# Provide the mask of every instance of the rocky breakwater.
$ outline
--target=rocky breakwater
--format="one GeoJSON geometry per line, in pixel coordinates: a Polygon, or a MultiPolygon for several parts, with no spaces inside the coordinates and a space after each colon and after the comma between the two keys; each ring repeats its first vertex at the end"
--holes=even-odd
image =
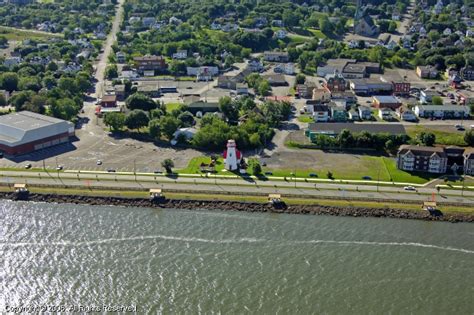
{"type": "MultiPolygon", "coordinates": [[[[107,197],[91,196],[45,194],[29,194],[28,201],[39,202],[62,203],[117,206],[159,208],[176,209],[199,210],[237,211],[254,212],[265,212],[295,214],[330,215],[337,216],[366,217],[377,217],[394,218],[413,219],[435,221],[462,222],[474,222],[474,215],[470,214],[456,213],[450,213],[433,215],[426,211],[410,211],[392,208],[338,207],[340,206],[310,205],[284,205],[278,208],[266,203],[259,203],[212,200],[214,201],[168,199],[157,202],[153,202],[148,199],[138,198],[107,197]]],[[[17,200],[15,193],[0,193],[0,199],[4,199],[17,200]]]]}

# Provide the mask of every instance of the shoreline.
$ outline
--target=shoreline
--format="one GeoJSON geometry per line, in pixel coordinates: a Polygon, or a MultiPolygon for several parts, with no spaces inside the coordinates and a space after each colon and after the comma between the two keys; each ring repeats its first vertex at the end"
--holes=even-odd
{"type": "Polygon", "coordinates": [[[311,205],[290,205],[277,209],[267,203],[217,200],[199,200],[169,199],[159,202],[153,202],[148,199],[142,198],[111,197],[99,196],[89,196],[58,194],[48,194],[30,193],[27,199],[18,199],[15,193],[9,192],[0,192],[0,200],[15,200],[64,204],[74,204],[108,206],[140,207],[145,208],[169,209],[226,211],[278,213],[312,215],[325,215],[351,217],[373,217],[407,219],[430,221],[441,221],[454,223],[461,222],[474,222],[474,215],[461,213],[448,213],[438,216],[432,215],[426,211],[420,210],[418,211],[387,208],[350,207],[336,206],[328,206],[315,204],[311,205]]]}

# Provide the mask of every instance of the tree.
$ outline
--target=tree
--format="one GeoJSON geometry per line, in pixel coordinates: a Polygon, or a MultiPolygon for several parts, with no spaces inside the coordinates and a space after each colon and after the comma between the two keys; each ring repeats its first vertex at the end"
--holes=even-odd
{"type": "Polygon", "coordinates": [[[254,160],[250,162],[251,166],[251,170],[253,175],[257,176],[261,175],[262,171],[262,168],[260,164],[257,160],[254,160]]]}
{"type": "Polygon", "coordinates": [[[161,136],[161,132],[160,123],[159,119],[153,119],[151,120],[150,120],[148,125],[149,129],[149,136],[156,140],[159,140],[161,136]]]}
{"type": "Polygon", "coordinates": [[[142,110],[140,110],[136,109],[136,110],[131,111],[127,116],[125,120],[125,125],[130,129],[135,129],[139,130],[139,129],[148,125],[149,121],[149,119],[146,113],[142,110]]]}
{"type": "Polygon", "coordinates": [[[421,143],[427,146],[433,146],[436,141],[436,137],[433,133],[427,132],[421,132],[418,138],[421,143]]]}
{"type": "Polygon", "coordinates": [[[397,25],[395,21],[390,21],[388,28],[388,32],[391,33],[395,33],[397,29],[397,25]]]}
{"type": "Polygon", "coordinates": [[[170,159],[165,159],[161,164],[163,168],[165,168],[167,174],[171,174],[172,173],[172,169],[174,166],[174,162],[170,159]]]}
{"type": "Polygon", "coordinates": [[[433,96],[432,99],[432,104],[435,105],[443,105],[443,101],[441,97],[439,96],[433,96]]]}
{"type": "Polygon", "coordinates": [[[104,118],[104,122],[106,126],[109,126],[112,130],[113,131],[118,131],[122,129],[125,125],[125,122],[126,118],[125,114],[117,112],[113,112],[111,113],[107,113],[104,118]]]}
{"type": "Polygon", "coordinates": [[[113,79],[118,77],[118,70],[117,65],[114,64],[112,65],[107,66],[105,73],[107,79],[113,79]]]}
{"type": "Polygon", "coordinates": [[[472,130],[468,130],[470,131],[466,131],[466,133],[464,135],[464,141],[470,146],[474,146],[474,131],[472,130]]]}
{"type": "Polygon", "coordinates": [[[19,78],[17,74],[12,72],[6,72],[2,74],[0,74],[0,84],[1,88],[10,92],[18,89],[18,86],[19,78]]]}
{"type": "Polygon", "coordinates": [[[4,36],[0,36],[0,47],[4,47],[8,46],[8,39],[4,36]]]}
{"type": "Polygon", "coordinates": [[[180,122],[180,125],[184,127],[190,127],[194,125],[195,123],[194,117],[191,112],[187,111],[180,113],[177,118],[180,122]]]}
{"type": "Polygon", "coordinates": [[[7,105],[7,102],[5,97],[4,94],[0,94],[0,107],[3,107],[7,105]]]}
{"type": "Polygon", "coordinates": [[[354,138],[352,134],[349,130],[345,129],[341,131],[341,133],[337,136],[337,140],[339,144],[339,146],[344,148],[352,146],[354,142],[354,138]]]}
{"type": "Polygon", "coordinates": [[[306,76],[304,74],[298,73],[296,76],[296,84],[304,84],[306,80],[306,76]]]}
{"type": "Polygon", "coordinates": [[[271,88],[269,82],[266,80],[262,80],[258,86],[258,93],[263,96],[264,96],[268,95],[271,88]]]}
{"type": "Polygon", "coordinates": [[[135,93],[127,98],[125,103],[128,108],[132,110],[136,110],[137,109],[145,111],[150,111],[157,108],[157,104],[149,97],[143,94],[139,93],[135,93]]]}
{"type": "Polygon", "coordinates": [[[72,94],[76,94],[77,92],[77,88],[76,83],[74,79],[69,77],[61,77],[58,82],[58,88],[63,91],[72,94]]]}
{"type": "Polygon", "coordinates": [[[51,105],[51,111],[54,117],[66,120],[70,120],[74,118],[78,113],[79,112],[79,108],[76,103],[72,99],[68,98],[64,98],[56,101],[51,105]]]}
{"type": "Polygon", "coordinates": [[[172,116],[162,116],[160,119],[160,124],[162,133],[170,140],[173,138],[175,132],[176,132],[179,127],[179,120],[176,118],[172,116]]]}
{"type": "Polygon", "coordinates": [[[330,171],[328,171],[326,175],[328,179],[334,179],[333,173],[330,171]]]}
{"type": "Polygon", "coordinates": [[[233,122],[237,121],[239,116],[239,112],[237,108],[230,97],[226,96],[219,99],[219,109],[224,115],[228,120],[233,122]]]}

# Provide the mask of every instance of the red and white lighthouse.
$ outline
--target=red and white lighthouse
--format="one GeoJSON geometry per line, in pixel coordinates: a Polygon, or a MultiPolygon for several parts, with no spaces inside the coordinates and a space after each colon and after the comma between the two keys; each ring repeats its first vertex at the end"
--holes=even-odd
{"type": "Polygon", "coordinates": [[[233,171],[238,169],[242,158],[242,154],[241,153],[236,147],[236,145],[235,140],[230,139],[227,144],[227,148],[224,152],[223,155],[225,167],[226,170],[233,171]]]}

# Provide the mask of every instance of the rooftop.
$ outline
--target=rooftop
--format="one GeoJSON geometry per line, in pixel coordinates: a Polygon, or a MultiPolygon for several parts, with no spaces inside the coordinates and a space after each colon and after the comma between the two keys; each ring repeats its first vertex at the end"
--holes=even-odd
{"type": "Polygon", "coordinates": [[[374,100],[380,103],[400,103],[400,101],[397,97],[391,96],[373,96],[374,100]]]}
{"type": "Polygon", "coordinates": [[[64,121],[53,117],[52,117],[39,114],[27,111],[18,112],[6,115],[0,116],[0,126],[7,125],[25,131],[32,130],[43,127],[62,122],[64,121]]]}

